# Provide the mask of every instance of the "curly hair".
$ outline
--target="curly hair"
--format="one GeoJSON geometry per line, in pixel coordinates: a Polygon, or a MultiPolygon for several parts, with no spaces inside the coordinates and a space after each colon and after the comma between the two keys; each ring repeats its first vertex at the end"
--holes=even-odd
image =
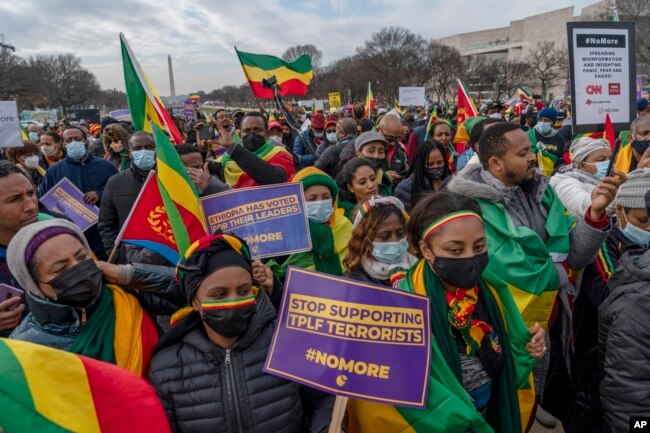
{"type": "Polygon", "coordinates": [[[128,141],[131,135],[130,131],[120,124],[116,123],[114,124],[110,124],[105,127],[102,133],[102,141],[106,152],[110,153],[112,150],[110,146],[111,143],[120,140],[124,147],[128,147],[128,141]]]}
{"type": "Polygon", "coordinates": [[[431,223],[448,214],[463,210],[469,210],[481,215],[481,209],[477,202],[473,199],[453,193],[445,192],[429,192],[421,196],[421,198],[412,210],[410,215],[410,219],[407,226],[407,232],[409,243],[417,252],[419,258],[422,258],[419,243],[422,238],[422,233],[431,223]]]}
{"type": "Polygon", "coordinates": [[[5,151],[7,158],[11,161],[16,164],[20,163],[19,158],[25,157],[33,155],[39,155],[40,149],[34,142],[30,141],[24,141],[24,146],[20,147],[16,147],[6,148],[5,151]]]}
{"type": "MultiPolygon", "coordinates": [[[[393,205],[378,205],[371,208],[368,212],[353,230],[352,235],[348,243],[348,252],[343,261],[344,266],[349,272],[354,271],[360,268],[364,258],[369,258],[372,256],[373,242],[379,229],[385,220],[394,214],[398,216],[402,224],[406,227],[406,220],[404,215],[400,209],[393,205]]],[[[354,219],[362,207],[371,198],[369,197],[360,202],[354,209],[352,213],[354,219]]]]}

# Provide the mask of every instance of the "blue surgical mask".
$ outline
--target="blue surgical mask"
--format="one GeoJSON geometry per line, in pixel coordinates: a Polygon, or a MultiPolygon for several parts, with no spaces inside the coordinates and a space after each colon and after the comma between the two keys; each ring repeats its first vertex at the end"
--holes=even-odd
{"type": "Polygon", "coordinates": [[[606,176],[607,172],[607,170],[609,167],[610,161],[608,160],[604,160],[606,161],[602,161],[595,163],[591,163],[596,166],[596,173],[593,175],[599,180],[606,176]]]}
{"type": "Polygon", "coordinates": [[[39,138],[39,134],[36,132],[33,131],[28,133],[29,140],[35,142],[35,143],[37,142],[39,138]]]}
{"type": "Polygon", "coordinates": [[[84,142],[76,141],[72,141],[65,146],[67,156],[74,160],[80,161],[87,153],[86,147],[84,142]]]}
{"type": "Polygon", "coordinates": [[[641,247],[647,249],[650,244],[650,232],[640,228],[631,223],[626,219],[625,214],[622,215],[626,220],[626,224],[625,228],[621,228],[621,230],[628,240],[641,247]]]}
{"type": "Polygon", "coordinates": [[[373,242],[373,246],[372,255],[376,261],[388,264],[394,264],[400,262],[403,258],[408,248],[408,243],[406,238],[402,238],[399,242],[373,242]]]}
{"type": "Polygon", "coordinates": [[[309,201],[305,202],[305,206],[308,218],[314,222],[319,223],[326,223],[329,219],[334,211],[333,206],[333,199],[327,199],[325,200],[313,201],[309,201]]]}
{"type": "Polygon", "coordinates": [[[540,134],[544,135],[548,134],[551,130],[552,128],[552,124],[547,122],[540,122],[536,124],[535,128],[540,134]]]}
{"type": "Polygon", "coordinates": [[[331,143],[336,143],[337,141],[337,136],[336,132],[332,132],[334,133],[327,133],[326,136],[327,141],[331,143]]]}
{"type": "Polygon", "coordinates": [[[134,165],[138,168],[142,170],[148,170],[152,169],[156,162],[155,151],[151,150],[139,150],[131,152],[131,154],[134,165]]]}

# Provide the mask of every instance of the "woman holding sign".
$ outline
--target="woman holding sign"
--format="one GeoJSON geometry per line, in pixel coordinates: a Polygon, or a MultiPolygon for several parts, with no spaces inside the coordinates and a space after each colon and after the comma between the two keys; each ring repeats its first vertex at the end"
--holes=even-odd
{"type": "Polygon", "coordinates": [[[174,432],[279,432],[283,433],[304,432],[323,432],[329,428],[335,397],[262,371],[276,324],[276,313],[268,298],[257,282],[253,280],[250,253],[244,241],[234,236],[223,235],[207,236],[195,242],[186,252],[177,269],[178,280],[190,306],[172,317],[173,328],[161,339],[153,358],[149,375],[150,381],[160,398],[174,432]]]}
{"type": "Polygon", "coordinates": [[[544,331],[537,324],[527,330],[519,315],[519,321],[505,319],[515,317],[518,311],[511,312],[494,289],[484,284],[480,277],[488,262],[487,241],[480,208],[474,200],[445,193],[431,193],[423,197],[414,208],[408,226],[408,234],[411,245],[416,246],[421,259],[408,273],[401,285],[402,289],[427,296],[431,299],[432,341],[431,366],[426,410],[422,410],[373,404],[355,400],[349,403],[353,432],[387,432],[402,431],[410,426],[416,431],[431,431],[452,433],[479,432],[523,432],[526,428],[536,401],[531,372],[535,362],[545,354],[544,331]]]}
{"type": "Polygon", "coordinates": [[[407,216],[403,205],[400,200],[394,197],[387,197],[373,196],[362,201],[354,210],[354,229],[349,244],[349,251],[344,261],[348,277],[358,280],[391,287],[418,259],[408,252],[409,246],[406,234],[407,216]]]}

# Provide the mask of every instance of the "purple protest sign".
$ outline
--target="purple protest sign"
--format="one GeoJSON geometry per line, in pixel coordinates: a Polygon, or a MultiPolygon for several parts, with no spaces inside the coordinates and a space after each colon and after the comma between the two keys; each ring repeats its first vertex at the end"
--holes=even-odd
{"type": "Polygon", "coordinates": [[[423,408],[426,403],[430,356],[430,335],[429,298],[411,293],[298,268],[290,267],[286,278],[282,302],[274,335],[263,371],[337,395],[368,400],[386,404],[423,408]]]}
{"type": "Polygon", "coordinates": [[[69,217],[83,232],[98,222],[99,209],[96,206],[88,204],[83,201],[84,194],[73,184],[66,178],[65,177],[46,193],[41,197],[40,201],[48,210],[62,214],[69,217]]]}

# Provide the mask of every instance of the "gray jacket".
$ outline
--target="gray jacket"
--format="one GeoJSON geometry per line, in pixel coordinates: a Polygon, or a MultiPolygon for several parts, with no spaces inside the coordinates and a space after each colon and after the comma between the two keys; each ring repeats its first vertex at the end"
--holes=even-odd
{"type": "MultiPolygon", "coordinates": [[[[534,180],[530,183],[528,195],[518,186],[508,187],[480,166],[470,165],[458,172],[446,186],[449,191],[475,199],[480,198],[490,202],[503,204],[514,224],[519,227],[525,226],[536,232],[545,243],[548,239],[545,223],[548,214],[542,202],[546,188],[552,188],[549,184],[549,178],[536,174],[534,180]]],[[[570,249],[566,262],[570,268],[580,270],[594,261],[611,228],[611,224],[604,230],[591,227],[584,216],[579,218],[570,233],[570,249]]],[[[571,308],[568,295],[577,296],[577,291],[569,279],[566,271],[560,262],[555,263],[560,280],[558,295],[563,307],[562,334],[562,349],[568,370],[569,350],[568,337],[570,333],[569,325],[572,321],[571,308]]],[[[543,395],[543,384],[547,372],[550,350],[542,363],[538,362],[535,372],[536,388],[541,399],[543,395]]]]}
{"type": "Polygon", "coordinates": [[[598,331],[599,351],[604,372],[604,376],[600,384],[600,392],[605,421],[605,432],[627,432],[629,428],[629,420],[631,416],[647,416],[650,411],[650,348],[650,328],[646,325],[650,319],[650,312],[647,307],[650,303],[650,250],[642,254],[631,252],[625,253],[620,260],[613,277],[609,281],[610,296],[604,300],[599,309],[599,327],[598,331]]]}

